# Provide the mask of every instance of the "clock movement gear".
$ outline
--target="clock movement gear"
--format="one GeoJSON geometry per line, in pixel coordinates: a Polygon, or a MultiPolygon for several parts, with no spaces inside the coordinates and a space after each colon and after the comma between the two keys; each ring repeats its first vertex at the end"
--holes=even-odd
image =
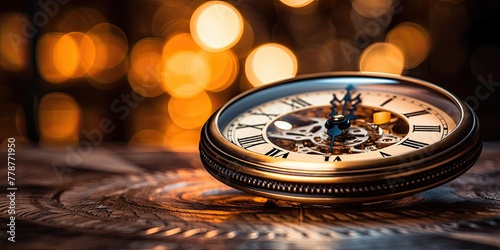
{"type": "MultiPolygon", "coordinates": [[[[345,125],[338,128],[339,133],[335,135],[333,141],[331,140],[332,136],[328,132],[329,128],[325,126],[329,124],[331,130],[334,126],[331,118],[326,118],[325,112],[328,108],[324,107],[301,110],[278,118],[269,127],[267,131],[267,136],[272,143],[284,149],[295,152],[309,154],[332,155],[355,154],[378,150],[399,142],[407,134],[408,128],[408,124],[402,119],[394,115],[390,122],[383,125],[378,125],[374,124],[370,117],[378,111],[368,107],[359,106],[356,112],[357,119],[349,121],[349,128],[345,125]],[[278,126],[275,126],[276,122],[284,122],[291,125],[291,129],[282,129],[278,126]],[[394,130],[395,126],[399,133],[394,130]]],[[[343,115],[334,115],[338,117],[343,115]]]]}

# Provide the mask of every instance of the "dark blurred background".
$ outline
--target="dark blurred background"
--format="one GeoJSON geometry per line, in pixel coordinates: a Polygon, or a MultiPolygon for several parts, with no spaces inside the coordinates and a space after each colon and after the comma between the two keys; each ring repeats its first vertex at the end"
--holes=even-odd
{"type": "Polygon", "coordinates": [[[196,148],[201,127],[211,113],[235,95],[252,87],[297,75],[336,71],[373,71],[405,75],[427,80],[445,88],[464,100],[477,111],[485,140],[499,140],[500,76],[500,1],[418,0],[234,0],[224,1],[146,0],[114,1],[61,0],[0,1],[0,142],[14,136],[18,143],[34,144],[47,148],[73,146],[84,140],[96,146],[103,142],[119,142],[134,146],[156,146],[179,150],[196,148]]]}

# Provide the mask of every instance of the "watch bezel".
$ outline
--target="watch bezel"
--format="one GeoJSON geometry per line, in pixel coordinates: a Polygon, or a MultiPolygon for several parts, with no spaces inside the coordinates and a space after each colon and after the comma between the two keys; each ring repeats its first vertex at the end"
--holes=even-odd
{"type": "MultiPolygon", "coordinates": [[[[333,73],[306,75],[255,88],[237,96],[220,108],[217,112],[213,114],[202,129],[200,145],[200,151],[215,164],[235,173],[282,182],[317,185],[367,183],[383,180],[390,180],[412,176],[427,172],[455,161],[475,147],[480,147],[481,142],[478,121],[474,113],[466,104],[444,89],[426,81],[409,77],[374,73],[348,72],[337,72],[333,73]],[[448,134],[448,136],[435,143],[423,148],[399,156],[355,162],[316,162],[291,160],[271,157],[244,149],[234,144],[225,138],[218,123],[221,113],[240,99],[268,88],[292,82],[311,79],[330,78],[332,77],[366,77],[410,82],[445,97],[459,109],[460,117],[455,129],[448,134]],[[307,163],[307,168],[302,167],[307,163]]],[[[254,193],[262,194],[262,191],[252,190],[252,185],[241,185],[233,183],[222,174],[215,177],[227,184],[254,193]]],[[[419,192],[455,178],[471,166],[466,166],[452,176],[436,180],[434,185],[417,188],[413,192],[419,192]]],[[[279,198],[292,198],[280,193],[279,198]]],[[[332,197],[332,199],[323,199],[323,202],[337,200],[332,197]]],[[[211,170],[211,175],[219,175],[211,170]]],[[[306,196],[300,200],[310,200],[306,196]]],[[[410,193],[406,191],[399,194],[410,193]]],[[[205,167],[209,167],[205,161],[205,167]]]]}

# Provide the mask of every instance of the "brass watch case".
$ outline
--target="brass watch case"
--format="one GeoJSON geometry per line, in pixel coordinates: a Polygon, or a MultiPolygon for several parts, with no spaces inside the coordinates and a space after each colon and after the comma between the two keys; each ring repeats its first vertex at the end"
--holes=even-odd
{"type": "Polygon", "coordinates": [[[469,106],[444,89],[430,83],[409,77],[370,73],[347,72],[308,75],[253,89],[236,97],[213,114],[202,129],[199,147],[201,160],[207,171],[214,177],[223,183],[240,190],[257,195],[274,199],[314,204],[331,204],[364,203],[395,199],[433,188],[455,179],[466,171],[477,161],[483,146],[477,117],[469,106]],[[298,81],[323,79],[340,77],[366,77],[376,79],[388,79],[407,82],[435,93],[453,103],[460,112],[460,117],[456,127],[449,135],[435,143],[407,154],[375,160],[366,160],[361,162],[303,162],[271,157],[246,150],[232,143],[223,136],[217,121],[223,111],[242,97],[256,94],[265,89],[298,81]]]}

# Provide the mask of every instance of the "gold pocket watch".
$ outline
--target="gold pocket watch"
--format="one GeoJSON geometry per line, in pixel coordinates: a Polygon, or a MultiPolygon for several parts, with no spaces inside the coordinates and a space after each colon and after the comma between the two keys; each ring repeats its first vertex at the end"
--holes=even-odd
{"type": "Polygon", "coordinates": [[[482,149],[482,141],[477,117],[469,106],[445,90],[433,84],[412,78],[379,74],[345,72],[332,74],[300,77],[256,88],[234,98],[216,112],[206,123],[202,130],[199,148],[203,165],[210,174],[223,183],[240,190],[268,198],[306,203],[325,204],[365,203],[400,198],[441,185],[461,175],[475,163],[482,149]]]}

